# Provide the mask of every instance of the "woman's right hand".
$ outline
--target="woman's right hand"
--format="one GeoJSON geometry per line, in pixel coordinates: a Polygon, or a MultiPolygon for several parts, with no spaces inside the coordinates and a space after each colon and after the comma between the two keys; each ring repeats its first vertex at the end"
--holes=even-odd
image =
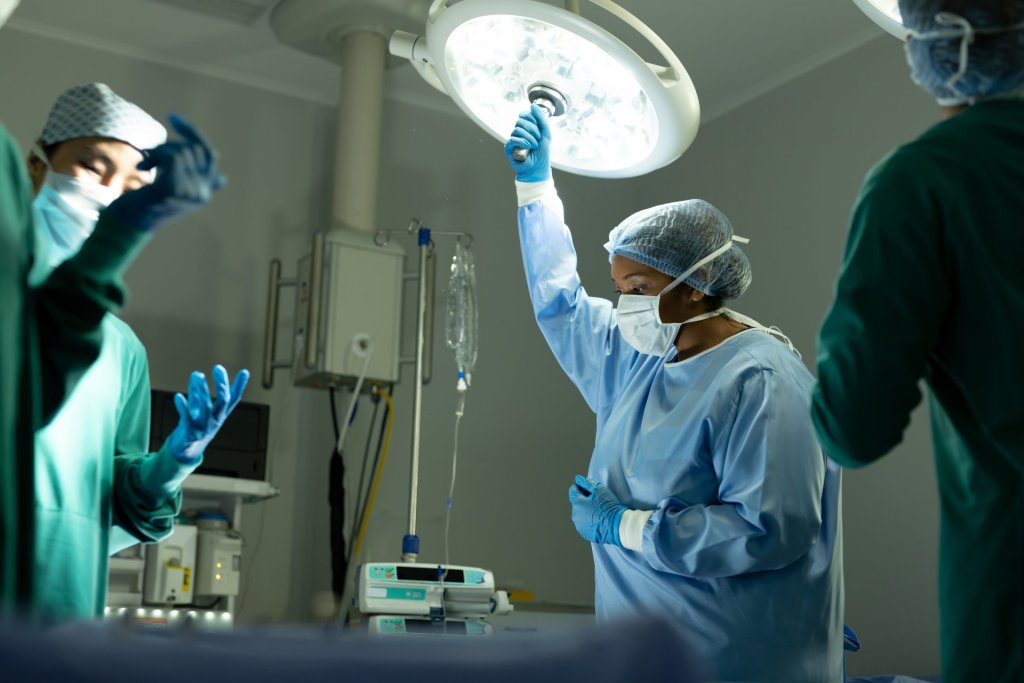
{"type": "Polygon", "coordinates": [[[516,180],[520,182],[542,182],[551,178],[550,158],[551,132],[545,111],[536,104],[532,104],[530,111],[520,114],[515,127],[504,148],[506,157],[516,174],[516,180]],[[524,160],[515,159],[514,152],[518,149],[526,149],[528,153],[524,160]]]}

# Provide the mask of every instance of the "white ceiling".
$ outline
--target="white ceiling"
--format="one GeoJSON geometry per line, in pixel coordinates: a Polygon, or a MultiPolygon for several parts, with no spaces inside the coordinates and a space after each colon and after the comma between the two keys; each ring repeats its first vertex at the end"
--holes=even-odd
{"type": "MultiPolygon", "coordinates": [[[[86,45],[140,59],[149,60],[329,104],[337,102],[340,68],[333,63],[281,44],[271,31],[267,12],[278,0],[23,0],[7,28],[86,45]],[[222,18],[237,12],[237,20],[222,18]]],[[[883,34],[850,0],[617,0],[623,6],[655,30],[670,45],[686,67],[696,87],[705,122],[883,34]]],[[[424,83],[408,64],[388,70],[387,94],[394,98],[456,113],[455,105],[424,83]]],[[[611,28],[602,11],[582,0],[584,16],[611,28]]],[[[430,0],[404,0],[425,17],[430,0]]],[[[632,46],[641,41],[628,30],[615,32],[632,46]]],[[[366,3],[388,0],[357,0],[366,3]]],[[[413,26],[395,26],[409,31],[413,26]]]]}

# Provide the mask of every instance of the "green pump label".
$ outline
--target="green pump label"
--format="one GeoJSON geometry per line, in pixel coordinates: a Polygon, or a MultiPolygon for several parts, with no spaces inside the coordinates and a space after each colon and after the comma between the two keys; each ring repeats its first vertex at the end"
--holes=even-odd
{"type": "Polygon", "coordinates": [[[386,597],[388,599],[402,600],[423,601],[426,599],[426,590],[417,588],[388,587],[386,597]]]}

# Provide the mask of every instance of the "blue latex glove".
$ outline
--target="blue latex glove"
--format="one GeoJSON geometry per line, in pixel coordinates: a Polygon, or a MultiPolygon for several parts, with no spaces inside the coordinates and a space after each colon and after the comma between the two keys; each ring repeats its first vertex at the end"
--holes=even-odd
{"type": "Polygon", "coordinates": [[[196,130],[182,118],[172,114],[169,120],[173,129],[181,136],[181,140],[169,141],[149,151],[145,159],[137,165],[140,170],[156,169],[156,178],[152,184],[124,193],[106,209],[119,220],[142,231],[150,231],[207,204],[214,193],[226,184],[226,180],[217,168],[216,153],[196,130]]]}
{"type": "Polygon", "coordinates": [[[572,519],[577,530],[584,539],[596,543],[612,544],[621,546],[619,534],[619,526],[623,514],[628,508],[603,484],[577,474],[574,485],[570,486],[568,494],[572,509],[572,519]]]}
{"type": "Polygon", "coordinates": [[[167,448],[177,461],[188,464],[198,464],[205,449],[240,400],[249,378],[249,371],[243,369],[237,375],[233,385],[229,386],[229,378],[226,369],[219,364],[213,367],[213,381],[216,395],[215,400],[211,400],[210,392],[203,372],[193,372],[190,379],[187,400],[181,393],[175,394],[175,403],[179,416],[179,423],[167,439],[167,448]]]}
{"type": "Polygon", "coordinates": [[[551,178],[550,155],[551,133],[546,113],[538,104],[531,104],[531,111],[520,114],[515,127],[504,148],[506,157],[516,174],[516,180],[522,182],[541,182],[551,178]],[[524,161],[518,161],[512,156],[515,149],[526,149],[530,152],[524,161]]]}

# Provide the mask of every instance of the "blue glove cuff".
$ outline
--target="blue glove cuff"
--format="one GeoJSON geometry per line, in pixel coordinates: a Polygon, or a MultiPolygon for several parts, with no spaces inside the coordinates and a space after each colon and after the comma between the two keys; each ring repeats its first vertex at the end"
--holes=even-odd
{"type": "Polygon", "coordinates": [[[552,174],[549,165],[543,164],[539,164],[528,171],[525,171],[520,174],[516,174],[515,181],[520,182],[527,183],[544,182],[552,179],[552,174]]]}
{"type": "Polygon", "coordinates": [[[620,526],[623,515],[627,508],[624,505],[616,510],[611,521],[611,541],[617,546],[622,547],[622,543],[620,537],[620,526]]]}

